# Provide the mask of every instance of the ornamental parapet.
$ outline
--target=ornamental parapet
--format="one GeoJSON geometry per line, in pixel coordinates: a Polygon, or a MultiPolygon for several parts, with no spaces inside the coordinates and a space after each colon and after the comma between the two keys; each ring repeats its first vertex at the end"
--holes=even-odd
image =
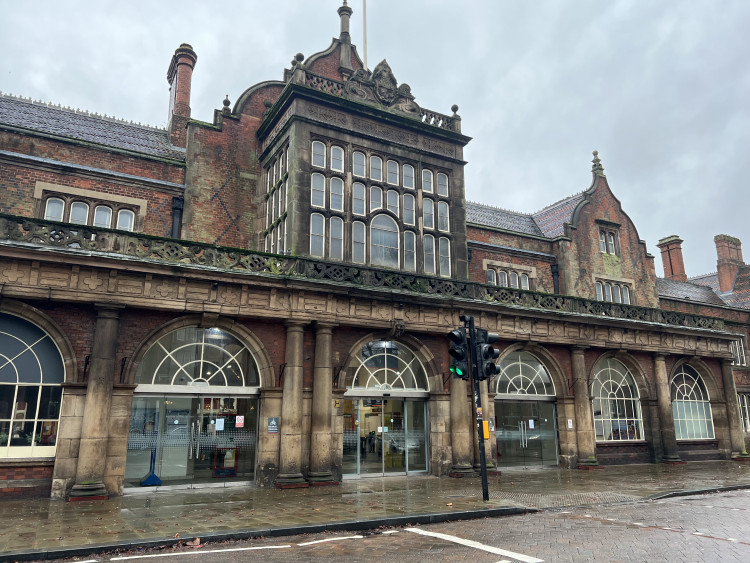
{"type": "Polygon", "coordinates": [[[658,309],[596,301],[576,297],[521,290],[447,278],[434,277],[292,256],[288,256],[94,227],[73,225],[0,213],[0,245],[24,244],[47,249],[121,256],[164,265],[187,265],[214,269],[229,273],[242,273],[312,281],[371,290],[383,289],[400,293],[450,300],[457,299],[494,303],[514,308],[544,312],[591,316],[688,328],[724,330],[723,319],[658,309]]]}

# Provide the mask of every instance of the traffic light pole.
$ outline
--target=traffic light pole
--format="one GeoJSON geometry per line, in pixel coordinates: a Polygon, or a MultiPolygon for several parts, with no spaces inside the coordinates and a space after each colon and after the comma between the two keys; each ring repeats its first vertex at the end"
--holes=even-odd
{"type": "Polygon", "coordinates": [[[484,438],[483,413],[481,399],[479,372],[479,359],[477,354],[478,342],[474,324],[474,316],[465,317],[468,322],[471,356],[473,385],[474,391],[474,405],[476,410],[477,430],[479,442],[480,464],[482,487],[483,501],[487,502],[489,499],[484,438]]]}

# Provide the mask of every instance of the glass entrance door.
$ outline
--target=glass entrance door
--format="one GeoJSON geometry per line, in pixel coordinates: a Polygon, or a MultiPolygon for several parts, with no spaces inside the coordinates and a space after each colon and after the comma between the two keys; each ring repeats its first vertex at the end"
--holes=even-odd
{"type": "Polygon", "coordinates": [[[427,471],[426,446],[425,403],[421,401],[407,401],[396,399],[379,399],[345,399],[344,406],[343,465],[342,473],[346,475],[373,476],[382,476],[388,474],[402,474],[412,471],[427,471]]]}
{"type": "Polygon", "coordinates": [[[125,478],[127,486],[188,485],[230,480],[244,481],[253,479],[257,438],[257,422],[258,402],[256,398],[213,397],[180,395],[161,396],[135,396],[132,405],[125,478]]]}
{"type": "Polygon", "coordinates": [[[503,400],[496,402],[496,416],[497,464],[504,466],[525,466],[558,465],[557,433],[554,402],[530,401],[513,401],[503,400]]]}

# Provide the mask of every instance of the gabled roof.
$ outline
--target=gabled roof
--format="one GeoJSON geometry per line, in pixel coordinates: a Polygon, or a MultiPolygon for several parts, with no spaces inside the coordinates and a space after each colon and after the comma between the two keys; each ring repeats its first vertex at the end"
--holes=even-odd
{"type": "Polygon", "coordinates": [[[146,126],[109,117],[94,115],[81,111],[48,104],[43,102],[21,99],[0,93],[0,123],[65,138],[99,144],[103,146],[135,152],[151,156],[181,160],[185,160],[185,151],[170,144],[167,130],[146,126]]]}
{"type": "Polygon", "coordinates": [[[466,201],[466,221],[469,222],[501,229],[516,232],[538,236],[545,236],[535,223],[531,215],[519,213],[491,206],[466,201]]]}
{"type": "Polygon", "coordinates": [[[572,223],[573,214],[576,208],[585,196],[585,191],[577,194],[570,196],[531,215],[539,228],[547,237],[552,238],[564,235],[564,223],[572,223]]]}
{"type": "Polygon", "coordinates": [[[708,287],[724,301],[728,306],[740,308],[750,309],[750,266],[744,265],[738,270],[734,285],[731,291],[724,293],[721,292],[717,273],[706,274],[690,278],[690,282],[708,287]]]}
{"type": "Polygon", "coordinates": [[[727,303],[708,286],[695,283],[662,278],[656,278],[657,293],[659,297],[686,300],[711,305],[727,306],[727,303]]]}

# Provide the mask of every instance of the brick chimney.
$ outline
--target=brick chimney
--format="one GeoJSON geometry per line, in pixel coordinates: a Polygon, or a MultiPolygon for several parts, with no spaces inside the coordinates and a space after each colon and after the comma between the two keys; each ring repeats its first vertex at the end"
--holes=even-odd
{"type": "Polygon", "coordinates": [[[170,96],[168,129],[172,144],[183,148],[186,147],[186,126],[191,114],[190,101],[192,72],[197,61],[197,55],[189,44],[183,43],[175,52],[170,63],[167,75],[167,79],[170,86],[170,96]]]}
{"type": "Polygon", "coordinates": [[[720,291],[723,293],[732,291],[739,268],[744,265],[740,239],[721,234],[714,237],[717,253],[717,268],[720,291]]]}
{"type": "Polygon", "coordinates": [[[659,240],[657,247],[660,248],[665,278],[680,281],[687,281],[687,277],[685,271],[681,245],[684,241],[677,236],[673,235],[659,240]]]}

